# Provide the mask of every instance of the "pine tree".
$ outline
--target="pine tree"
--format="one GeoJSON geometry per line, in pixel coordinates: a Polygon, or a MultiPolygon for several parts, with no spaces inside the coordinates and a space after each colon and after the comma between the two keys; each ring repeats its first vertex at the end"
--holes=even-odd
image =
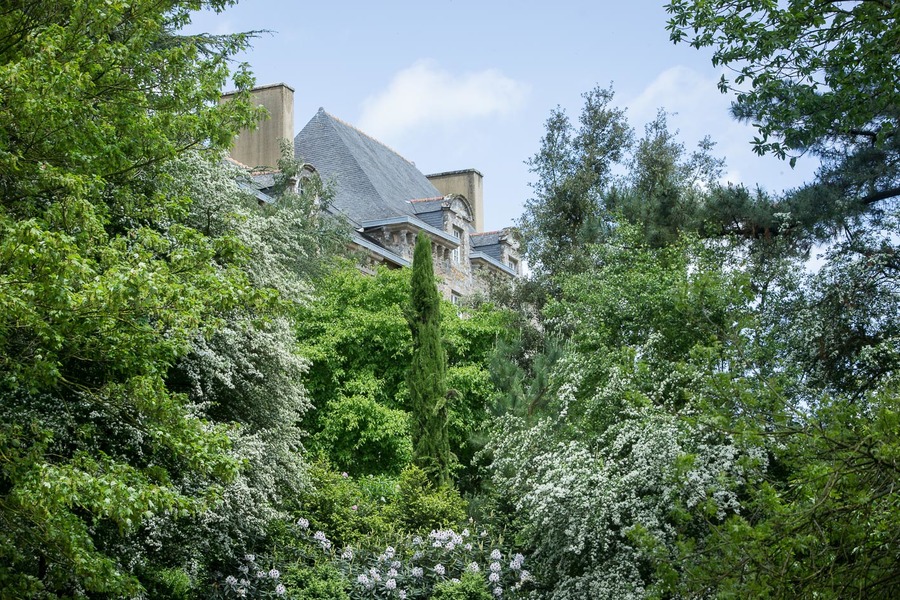
{"type": "Polygon", "coordinates": [[[431,243],[427,236],[420,234],[414,252],[410,312],[408,317],[413,339],[413,355],[408,374],[408,384],[413,416],[413,461],[426,472],[433,483],[443,486],[450,483],[449,469],[451,456],[448,437],[448,414],[446,380],[446,356],[441,342],[440,323],[440,302],[433,270],[431,243]]]}

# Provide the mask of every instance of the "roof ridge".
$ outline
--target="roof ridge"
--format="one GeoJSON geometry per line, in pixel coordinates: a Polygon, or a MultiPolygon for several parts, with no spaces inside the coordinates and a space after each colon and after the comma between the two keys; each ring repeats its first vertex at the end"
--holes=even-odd
{"type": "Polygon", "coordinates": [[[354,125],[330,113],[322,108],[322,112],[339,123],[352,129],[361,135],[382,146],[396,155],[409,164],[415,167],[415,163],[406,158],[393,148],[363,131],[354,125]]]}
{"type": "Polygon", "coordinates": [[[249,171],[252,168],[247,165],[236,160],[230,156],[225,156],[225,160],[234,164],[239,167],[249,171]]]}
{"type": "Polygon", "coordinates": [[[427,202],[433,201],[444,200],[446,196],[436,196],[434,197],[422,198],[418,198],[409,200],[410,203],[427,202]]]}
{"type": "Polygon", "coordinates": [[[505,230],[501,229],[498,229],[500,230],[496,230],[481,232],[470,234],[470,238],[472,236],[478,236],[494,234],[501,233],[505,230]]]}

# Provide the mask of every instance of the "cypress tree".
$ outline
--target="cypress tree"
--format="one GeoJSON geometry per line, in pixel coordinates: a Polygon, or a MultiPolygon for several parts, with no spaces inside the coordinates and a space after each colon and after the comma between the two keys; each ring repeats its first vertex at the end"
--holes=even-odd
{"type": "Polygon", "coordinates": [[[425,471],[432,482],[438,485],[446,485],[450,483],[449,469],[451,456],[448,435],[448,414],[446,380],[446,356],[441,342],[440,323],[440,300],[435,281],[430,240],[425,234],[419,234],[414,253],[410,311],[408,317],[413,339],[413,351],[411,364],[408,373],[408,382],[413,418],[413,462],[425,471]]]}

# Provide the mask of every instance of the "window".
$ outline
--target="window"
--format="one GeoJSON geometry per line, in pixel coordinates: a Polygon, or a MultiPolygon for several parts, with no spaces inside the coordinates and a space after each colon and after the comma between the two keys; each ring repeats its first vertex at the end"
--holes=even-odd
{"type": "Polygon", "coordinates": [[[453,236],[459,240],[460,240],[460,245],[452,251],[452,261],[454,264],[458,264],[461,262],[462,252],[462,246],[463,232],[462,228],[453,225],[452,232],[453,236]]]}
{"type": "Polygon", "coordinates": [[[515,273],[519,273],[519,261],[511,257],[509,257],[508,260],[508,265],[515,273]]]}
{"type": "Polygon", "coordinates": [[[450,300],[453,305],[459,306],[461,302],[462,299],[460,294],[454,291],[451,291],[450,300]]]}

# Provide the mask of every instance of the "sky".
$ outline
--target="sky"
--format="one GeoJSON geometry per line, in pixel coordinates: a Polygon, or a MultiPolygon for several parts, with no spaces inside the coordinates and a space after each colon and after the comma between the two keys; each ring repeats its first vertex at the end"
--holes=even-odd
{"type": "Polygon", "coordinates": [[[715,87],[724,70],[711,66],[711,52],[669,42],[664,0],[565,2],[437,0],[424,1],[314,2],[263,0],[244,0],[220,14],[197,13],[189,30],[213,33],[265,30],[237,60],[249,63],[259,85],[283,82],[295,89],[295,134],[321,108],[366,132],[411,161],[425,174],[472,168],[484,174],[485,230],[512,226],[532,193],[526,161],[538,151],[546,120],[557,105],[576,121],[582,105],[581,94],[597,86],[614,88],[614,104],[626,109],[629,121],[639,136],[661,107],[670,113],[669,123],[689,151],[707,134],[717,143],[714,153],[727,161],[723,180],[777,192],[796,187],[813,176],[816,164],[802,157],[794,170],[776,157],[757,157],[750,148],[755,129],[730,119],[730,98],[715,87]]]}

